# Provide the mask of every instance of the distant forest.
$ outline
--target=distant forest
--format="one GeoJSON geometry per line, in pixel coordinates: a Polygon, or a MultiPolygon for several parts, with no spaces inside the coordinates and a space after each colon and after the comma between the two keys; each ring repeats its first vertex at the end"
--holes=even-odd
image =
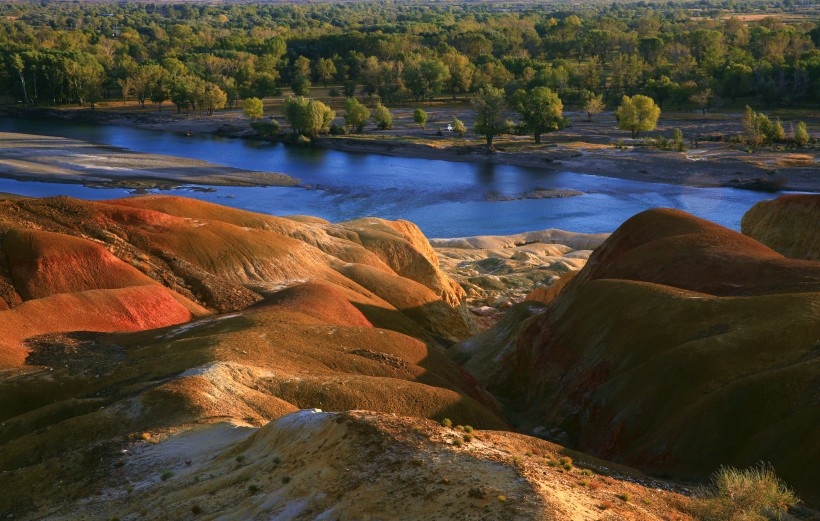
{"type": "Polygon", "coordinates": [[[222,99],[232,106],[244,98],[276,96],[284,92],[308,95],[313,84],[332,85],[338,96],[369,95],[390,103],[443,97],[464,98],[484,84],[503,89],[510,96],[522,89],[549,87],[567,104],[580,105],[597,96],[614,103],[624,95],[645,94],[663,108],[707,110],[716,104],[811,107],[820,105],[820,16],[814,3],[786,0],[781,3],[725,0],[712,2],[563,3],[399,2],[199,4],[103,3],[5,3],[0,6],[0,87],[7,103],[49,106],[64,104],[92,105],[102,99],[132,99],[144,104],[172,101],[180,111],[212,105],[222,99]]]}

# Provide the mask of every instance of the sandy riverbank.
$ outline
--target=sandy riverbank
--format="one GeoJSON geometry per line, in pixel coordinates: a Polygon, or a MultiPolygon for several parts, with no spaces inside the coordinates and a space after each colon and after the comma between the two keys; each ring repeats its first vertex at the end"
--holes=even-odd
{"type": "MultiPolygon", "coordinates": [[[[478,136],[458,138],[451,134],[435,135],[439,123],[447,120],[451,113],[468,121],[469,114],[446,108],[436,113],[436,123],[429,124],[425,130],[412,123],[412,110],[396,109],[394,129],[386,132],[366,131],[363,135],[329,136],[316,140],[314,146],[344,151],[462,162],[480,162],[541,168],[640,181],[702,187],[726,186],[818,192],[820,188],[820,152],[817,147],[792,151],[765,150],[752,154],[742,150],[735,144],[703,140],[716,134],[730,136],[737,132],[737,123],[732,115],[710,114],[701,118],[693,118],[691,114],[666,115],[657,129],[661,134],[680,127],[689,141],[689,149],[683,152],[661,150],[642,146],[640,140],[619,139],[624,133],[615,129],[611,114],[598,115],[596,122],[588,122],[580,114],[569,114],[573,123],[571,127],[547,136],[543,144],[535,145],[529,136],[507,136],[498,140],[496,152],[489,153],[478,136]]],[[[131,126],[144,129],[258,139],[245,116],[239,111],[224,111],[211,116],[178,115],[166,109],[162,112],[127,112],[111,110],[59,110],[45,109],[33,111],[15,109],[5,114],[18,117],[27,114],[37,117],[87,121],[101,124],[131,126]]]]}
{"type": "Polygon", "coordinates": [[[26,134],[0,132],[0,176],[18,180],[75,183],[98,187],[141,189],[158,188],[169,188],[189,184],[223,186],[293,186],[299,185],[299,180],[283,174],[252,171],[216,165],[203,161],[177,157],[133,152],[116,147],[96,144],[74,139],[26,134]]]}

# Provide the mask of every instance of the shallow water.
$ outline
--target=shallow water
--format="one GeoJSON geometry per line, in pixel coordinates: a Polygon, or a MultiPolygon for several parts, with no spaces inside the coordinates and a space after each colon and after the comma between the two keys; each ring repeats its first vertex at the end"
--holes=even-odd
{"type": "MultiPolygon", "coordinates": [[[[654,207],[678,208],[737,230],[742,216],[755,203],[773,195],[728,188],[697,188],[626,180],[518,166],[453,162],[336,151],[203,135],[190,137],[175,133],[69,122],[0,119],[0,131],[63,136],[127,148],[135,151],[194,158],[245,169],[282,172],[301,179],[305,185],[318,185],[322,190],[264,187],[215,187],[215,192],[199,192],[184,188],[164,192],[275,215],[306,214],[337,221],[366,216],[409,220],[417,223],[429,237],[443,237],[513,233],[546,228],[557,228],[587,233],[610,232],[633,214],[654,207]],[[492,202],[483,200],[486,193],[519,194],[536,188],[573,189],[587,194],[569,198],[492,202]]],[[[126,190],[88,188],[76,185],[0,180],[0,191],[36,196],[63,195],[91,199],[104,199],[130,195],[126,190]]],[[[703,171],[696,161],[692,164],[693,173],[703,171]]]]}

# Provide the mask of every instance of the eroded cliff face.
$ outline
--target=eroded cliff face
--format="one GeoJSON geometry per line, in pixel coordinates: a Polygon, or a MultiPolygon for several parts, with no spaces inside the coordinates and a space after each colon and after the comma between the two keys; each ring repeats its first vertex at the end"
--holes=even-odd
{"type": "Polygon", "coordinates": [[[526,432],[548,433],[578,449],[653,472],[691,478],[705,475],[721,465],[747,466],[767,460],[810,501],[817,502],[818,467],[804,462],[820,460],[820,450],[813,441],[820,436],[819,386],[820,364],[820,262],[791,259],[748,237],[676,210],[649,210],[626,221],[590,258],[587,265],[558,292],[542,291],[491,330],[453,347],[456,359],[510,407],[512,423],[526,432]]]}
{"type": "Polygon", "coordinates": [[[744,216],[741,223],[742,232],[787,257],[820,261],[820,196],[804,194],[791,194],[782,196],[774,200],[760,202],[750,209],[744,216]]]}

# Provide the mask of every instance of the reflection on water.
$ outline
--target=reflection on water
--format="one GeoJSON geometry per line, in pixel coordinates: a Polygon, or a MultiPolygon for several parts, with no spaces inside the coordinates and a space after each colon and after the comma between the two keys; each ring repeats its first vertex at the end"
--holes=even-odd
{"type": "MultiPolygon", "coordinates": [[[[241,168],[282,172],[301,179],[305,185],[317,185],[326,191],[289,188],[217,187],[215,192],[203,193],[181,189],[169,192],[254,211],[279,215],[308,214],[336,221],[366,216],[410,220],[417,223],[428,236],[445,237],[484,234],[507,234],[552,227],[584,232],[610,232],[635,213],[654,207],[678,208],[738,230],[741,217],[753,204],[772,195],[726,188],[697,188],[623,180],[542,169],[485,163],[462,163],[345,152],[210,136],[191,137],[169,132],[156,132],[116,126],[98,126],[71,122],[0,120],[0,130],[70,137],[127,148],[137,151],[201,159],[215,163],[241,168]],[[488,202],[483,200],[485,193],[521,194],[538,187],[579,190],[587,195],[569,198],[488,202]]],[[[128,191],[91,189],[79,186],[42,183],[24,183],[1,180],[0,190],[35,196],[64,195],[94,199],[128,196],[128,191]]]]}

